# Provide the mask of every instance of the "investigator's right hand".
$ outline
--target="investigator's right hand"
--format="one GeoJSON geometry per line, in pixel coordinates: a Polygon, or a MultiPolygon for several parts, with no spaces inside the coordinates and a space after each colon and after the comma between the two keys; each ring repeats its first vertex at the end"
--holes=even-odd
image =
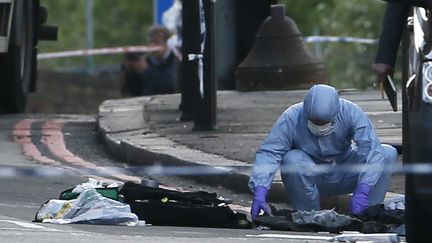
{"type": "Polygon", "coordinates": [[[254,197],[251,208],[251,214],[252,220],[255,220],[261,211],[261,210],[265,212],[266,213],[270,213],[270,209],[267,203],[266,199],[268,191],[265,187],[261,186],[259,186],[255,188],[254,197]]]}

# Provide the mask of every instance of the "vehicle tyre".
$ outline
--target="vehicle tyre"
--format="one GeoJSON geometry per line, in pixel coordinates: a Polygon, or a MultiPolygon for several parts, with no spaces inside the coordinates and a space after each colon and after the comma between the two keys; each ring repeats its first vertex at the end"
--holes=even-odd
{"type": "Polygon", "coordinates": [[[35,54],[34,42],[34,23],[33,19],[34,11],[34,2],[26,0],[16,0],[11,26],[11,29],[8,53],[0,56],[0,76],[2,80],[1,82],[0,97],[0,111],[4,113],[19,113],[24,111],[27,98],[27,94],[29,90],[31,81],[35,66],[32,62],[35,54]]]}

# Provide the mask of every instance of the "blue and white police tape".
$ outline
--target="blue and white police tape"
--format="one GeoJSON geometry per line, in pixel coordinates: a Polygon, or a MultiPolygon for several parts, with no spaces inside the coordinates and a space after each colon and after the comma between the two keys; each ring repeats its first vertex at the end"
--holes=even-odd
{"type": "MultiPolygon", "coordinates": [[[[164,166],[160,165],[125,167],[102,167],[94,168],[54,167],[45,166],[33,167],[0,166],[0,178],[29,177],[52,177],[75,176],[85,175],[108,176],[115,176],[120,174],[127,175],[134,175],[143,176],[147,175],[154,176],[210,176],[229,175],[235,173],[241,173],[250,174],[252,166],[206,166],[202,165],[188,166],[164,166]]],[[[422,163],[420,164],[399,165],[389,168],[385,166],[384,170],[389,170],[394,174],[432,175],[432,163],[422,163]]],[[[330,164],[318,164],[311,167],[311,172],[319,174],[331,171],[334,172],[342,172],[359,173],[368,168],[375,169],[370,165],[339,165],[335,166],[330,164]]],[[[298,170],[294,167],[282,167],[280,172],[289,173],[296,173],[298,170]]],[[[260,165],[260,169],[265,170],[267,165],[260,165]]],[[[274,167],[268,164],[269,169],[274,167]]]]}
{"type": "Polygon", "coordinates": [[[306,43],[313,43],[326,42],[345,43],[350,43],[369,44],[377,44],[379,40],[375,39],[365,38],[351,37],[331,36],[307,36],[303,38],[306,43]]]}

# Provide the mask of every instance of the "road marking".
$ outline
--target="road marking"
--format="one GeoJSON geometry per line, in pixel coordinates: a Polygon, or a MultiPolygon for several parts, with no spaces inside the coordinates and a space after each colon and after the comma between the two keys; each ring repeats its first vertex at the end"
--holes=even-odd
{"type": "Polygon", "coordinates": [[[36,146],[31,139],[31,127],[32,123],[38,121],[33,119],[25,119],[18,122],[14,125],[13,133],[15,141],[16,142],[21,145],[21,148],[25,155],[44,164],[53,166],[57,166],[61,165],[59,162],[48,158],[48,157],[42,155],[36,146]]]}
{"type": "MultiPolygon", "coordinates": [[[[136,176],[132,176],[120,173],[115,174],[106,167],[99,166],[91,162],[85,160],[74,154],[67,149],[62,131],[63,127],[67,122],[64,120],[49,120],[44,123],[42,127],[42,137],[41,142],[47,146],[52,153],[56,156],[61,158],[67,162],[74,165],[83,167],[91,169],[96,169],[111,175],[111,176],[119,179],[125,181],[133,181],[139,183],[141,182],[141,178],[136,176]]],[[[104,179],[106,181],[110,179],[104,179]]]]}
{"type": "Polygon", "coordinates": [[[210,233],[206,232],[189,231],[172,231],[172,233],[182,234],[191,235],[210,235],[210,233]]]}
{"type": "MultiPolygon", "coordinates": [[[[100,171],[105,173],[110,176],[121,180],[115,180],[99,176],[79,173],[84,177],[89,177],[109,183],[117,183],[121,184],[125,181],[132,181],[137,183],[141,183],[141,178],[137,176],[133,176],[122,173],[116,172],[105,167],[99,166],[94,163],[84,160],[67,149],[62,130],[64,126],[69,121],[60,119],[45,121],[42,127],[42,135],[41,142],[50,150],[52,154],[72,165],[100,171]]],[[[40,121],[41,120],[29,119],[25,119],[15,123],[13,134],[17,143],[21,144],[24,154],[44,164],[66,168],[71,170],[79,172],[79,169],[66,166],[59,162],[43,156],[37,147],[32,141],[31,127],[32,123],[40,121]]],[[[250,208],[237,205],[229,204],[230,208],[235,211],[242,211],[248,214],[250,208]]],[[[182,191],[189,191],[182,188],[160,185],[159,187],[164,189],[182,191]]]]}
{"type": "Polygon", "coordinates": [[[24,222],[20,221],[10,220],[0,220],[0,222],[2,222],[11,223],[25,228],[36,229],[41,229],[48,230],[48,229],[42,226],[31,223],[24,222]]]}
{"type": "Polygon", "coordinates": [[[258,235],[245,235],[246,237],[263,238],[273,238],[292,239],[311,240],[323,240],[327,241],[333,239],[333,237],[327,236],[321,236],[303,235],[299,235],[281,234],[262,234],[258,235]]]}
{"type": "Polygon", "coordinates": [[[42,135],[41,142],[46,145],[53,154],[58,157],[63,159],[67,162],[75,165],[93,169],[95,169],[98,167],[96,165],[89,162],[85,161],[79,157],[70,152],[66,147],[62,131],[62,129],[66,121],[62,120],[51,120],[45,122],[42,127],[42,135]]]}
{"type": "MultiPolygon", "coordinates": [[[[66,147],[62,130],[63,126],[68,122],[65,120],[49,120],[44,123],[42,129],[42,135],[41,142],[56,156],[73,165],[103,171],[109,172],[107,168],[99,166],[93,163],[84,160],[69,151],[66,147]]],[[[38,122],[40,120],[32,119],[23,119],[15,124],[13,129],[14,141],[21,145],[21,149],[25,155],[45,165],[67,168],[68,169],[79,172],[79,169],[66,166],[58,161],[49,158],[41,154],[41,153],[37,147],[33,142],[31,138],[31,126],[34,122],[38,122]]],[[[123,181],[131,181],[140,182],[141,178],[124,174],[116,174],[111,175],[123,181]]],[[[121,181],[106,178],[93,175],[82,175],[82,177],[89,177],[109,183],[121,183],[121,181]]]]}
{"type": "Polygon", "coordinates": [[[40,205],[33,205],[17,204],[12,204],[0,203],[0,206],[8,207],[19,208],[24,208],[39,209],[40,207],[40,205]]]}

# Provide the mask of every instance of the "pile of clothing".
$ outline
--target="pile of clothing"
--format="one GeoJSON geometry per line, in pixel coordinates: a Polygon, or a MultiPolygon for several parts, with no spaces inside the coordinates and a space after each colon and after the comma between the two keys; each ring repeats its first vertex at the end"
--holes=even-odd
{"type": "Polygon", "coordinates": [[[271,205],[271,215],[266,215],[258,216],[254,222],[259,228],[263,229],[310,232],[324,232],[337,233],[345,231],[356,231],[368,234],[375,233],[395,233],[401,236],[405,235],[404,212],[404,197],[397,197],[382,204],[378,204],[367,208],[363,214],[359,216],[341,214],[333,210],[303,211],[295,211],[284,209],[278,210],[271,205]]]}

